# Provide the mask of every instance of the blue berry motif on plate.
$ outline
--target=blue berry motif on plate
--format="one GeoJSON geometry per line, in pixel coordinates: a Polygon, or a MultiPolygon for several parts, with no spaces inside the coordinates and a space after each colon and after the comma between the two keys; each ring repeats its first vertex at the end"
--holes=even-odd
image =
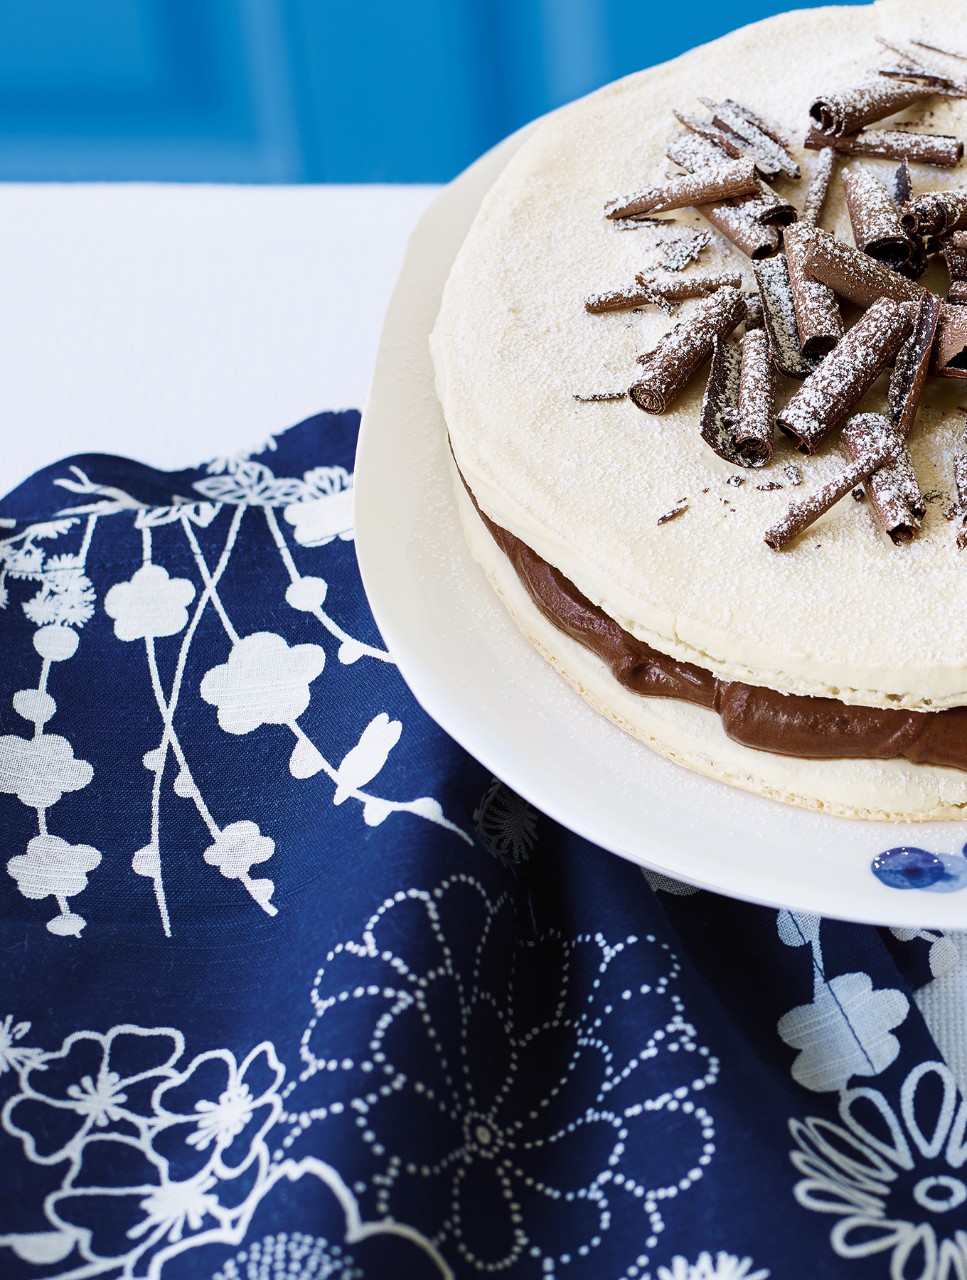
{"type": "Polygon", "coordinates": [[[933,853],[921,848],[910,846],[895,847],[877,855],[871,863],[872,873],[887,887],[903,890],[914,889],[945,893],[958,891],[967,887],[967,844],[959,854],[933,853]]]}

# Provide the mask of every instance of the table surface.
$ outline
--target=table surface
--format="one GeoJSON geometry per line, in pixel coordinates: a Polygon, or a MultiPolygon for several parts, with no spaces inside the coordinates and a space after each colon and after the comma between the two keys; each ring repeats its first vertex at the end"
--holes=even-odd
{"type": "Polygon", "coordinates": [[[171,470],[247,446],[322,409],[363,405],[384,313],[410,232],[437,188],[425,186],[306,186],[42,185],[0,186],[0,217],[4,246],[0,253],[0,399],[5,419],[0,454],[0,491],[6,492],[38,467],[76,452],[116,452],[171,470]]]}
{"type": "MultiPolygon", "coordinates": [[[[0,216],[4,247],[0,254],[0,397],[5,421],[0,437],[0,492],[6,492],[39,467],[79,451],[116,453],[174,470],[245,447],[322,409],[363,406],[383,318],[410,233],[438,188],[427,186],[225,186],[26,184],[0,186],[0,216]]],[[[960,968],[924,988],[916,1000],[965,1093],[967,1089],[967,931],[955,935],[962,954],[960,968]]]]}

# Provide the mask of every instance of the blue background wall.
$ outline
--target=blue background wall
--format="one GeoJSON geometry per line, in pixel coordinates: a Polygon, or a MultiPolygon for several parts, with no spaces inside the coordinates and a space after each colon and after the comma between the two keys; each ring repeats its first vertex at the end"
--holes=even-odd
{"type": "Polygon", "coordinates": [[[670,0],[256,0],[0,0],[0,179],[140,179],[280,182],[446,181],[495,141],[535,116],[630,71],[654,64],[730,29],[789,7],[776,0],[734,0],[733,4],[676,3],[670,0]]]}

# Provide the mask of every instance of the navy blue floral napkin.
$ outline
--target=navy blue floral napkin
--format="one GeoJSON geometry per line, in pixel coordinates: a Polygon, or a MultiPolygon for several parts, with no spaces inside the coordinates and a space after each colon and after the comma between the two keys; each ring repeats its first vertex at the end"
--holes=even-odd
{"type": "Polygon", "coordinates": [[[170,475],[113,457],[81,456],[39,472],[0,504],[0,831],[0,1273],[4,1278],[290,1280],[502,1276],[532,1280],[756,1280],[823,1276],[947,1280],[967,1274],[967,1107],[911,999],[914,989],[957,961],[951,941],[927,931],[882,931],[736,903],[642,872],[554,825],[452,743],[413,702],[375,628],[359,582],[352,538],[352,470],[358,414],[321,414],[250,452],[170,475]]]}

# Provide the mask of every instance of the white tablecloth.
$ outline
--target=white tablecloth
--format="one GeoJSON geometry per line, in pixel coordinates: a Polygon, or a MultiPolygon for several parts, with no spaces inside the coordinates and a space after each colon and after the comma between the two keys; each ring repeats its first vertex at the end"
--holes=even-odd
{"type": "MultiPolygon", "coordinates": [[[[437,189],[428,186],[258,187],[139,185],[10,185],[0,188],[0,404],[3,416],[0,490],[7,491],[39,467],[75,452],[117,452],[163,468],[177,468],[241,448],[323,409],[363,406],[384,312],[411,230],[437,189]]],[[[955,935],[963,958],[959,969],[924,988],[917,1001],[963,1089],[967,1093],[967,938],[967,932],[955,935]]]]}

